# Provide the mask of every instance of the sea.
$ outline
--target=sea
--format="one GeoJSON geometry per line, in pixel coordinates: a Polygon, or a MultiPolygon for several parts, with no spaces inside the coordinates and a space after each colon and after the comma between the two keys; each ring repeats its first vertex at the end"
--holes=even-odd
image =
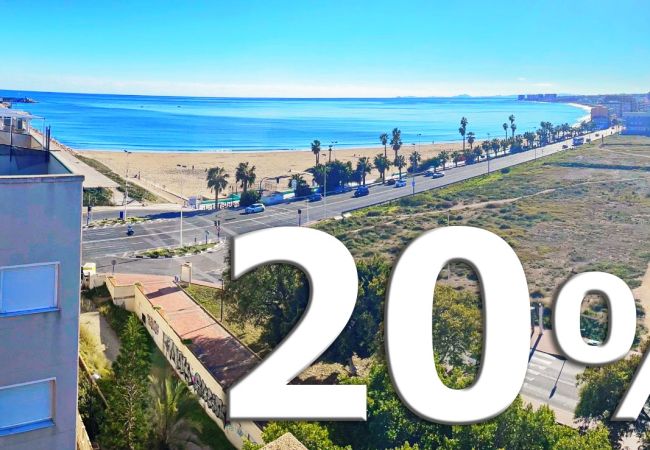
{"type": "Polygon", "coordinates": [[[53,137],[72,148],[89,150],[170,151],[257,151],[309,149],[311,141],[319,139],[324,150],[332,143],[336,147],[380,147],[379,136],[397,127],[401,130],[404,144],[458,141],[461,137],[458,132],[460,118],[468,118],[467,132],[473,131],[478,139],[501,137],[505,135],[502,125],[514,113],[518,133],[536,129],[542,121],[575,124],[583,119],[587,113],[584,108],[569,104],[520,101],[512,97],[345,98],[319,99],[297,98],[223,98],[63,93],[0,90],[0,97],[30,97],[38,103],[15,103],[12,108],[27,111],[43,119],[33,121],[33,127],[51,126],[53,137]]]}

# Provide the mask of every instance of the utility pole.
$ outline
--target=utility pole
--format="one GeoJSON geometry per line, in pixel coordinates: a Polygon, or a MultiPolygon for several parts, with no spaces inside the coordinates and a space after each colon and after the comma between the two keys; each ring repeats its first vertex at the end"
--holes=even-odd
{"type": "Polygon", "coordinates": [[[126,169],[125,184],[124,205],[123,220],[126,221],[127,219],[127,215],[128,195],[128,180],[129,164],[129,160],[128,156],[132,153],[130,151],[124,150],[126,154],[126,169]]]}

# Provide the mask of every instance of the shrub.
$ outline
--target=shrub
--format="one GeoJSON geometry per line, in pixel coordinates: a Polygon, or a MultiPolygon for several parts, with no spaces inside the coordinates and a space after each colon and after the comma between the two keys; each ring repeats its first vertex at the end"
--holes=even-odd
{"type": "Polygon", "coordinates": [[[244,207],[248,206],[257,202],[259,202],[260,198],[260,193],[257,191],[253,190],[249,190],[241,194],[240,201],[240,206],[244,207]]]}

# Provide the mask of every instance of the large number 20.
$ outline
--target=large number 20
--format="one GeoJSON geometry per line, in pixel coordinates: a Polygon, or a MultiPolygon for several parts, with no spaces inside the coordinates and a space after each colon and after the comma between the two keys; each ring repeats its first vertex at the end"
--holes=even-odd
{"type": "MultiPolygon", "coordinates": [[[[527,365],[530,321],[527,284],[520,261],[505,241],[488,231],[469,227],[447,227],[425,233],[408,246],[394,268],[387,296],[385,321],[387,358],[393,383],[403,402],[420,417],[441,423],[458,424],[479,422],[499,414],[514,400],[523,383],[527,365]],[[484,330],[483,356],[478,377],[473,386],[458,390],[446,387],[437,375],[433,356],[431,310],[436,279],[443,267],[451,260],[463,260],[472,266],[479,277],[483,298],[484,330]]],[[[295,330],[255,369],[230,389],[228,406],[230,419],[299,419],[366,420],[366,387],[361,385],[287,385],[290,381],[318,358],[338,336],[353,312],[357,291],[357,274],[353,258],[343,244],[328,234],[308,228],[280,227],[253,232],[234,238],[232,276],[236,278],[261,265],[272,263],[289,263],[302,269],[310,280],[311,296],[306,312],[295,330]]]]}

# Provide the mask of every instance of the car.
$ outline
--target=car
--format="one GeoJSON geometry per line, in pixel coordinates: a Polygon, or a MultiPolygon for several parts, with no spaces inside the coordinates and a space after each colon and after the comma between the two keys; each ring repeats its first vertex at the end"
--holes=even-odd
{"type": "Polygon", "coordinates": [[[359,186],[355,191],[353,195],[355,197],[360,197],[365,196],[369,194],[369,191],[368,187],[364,186],[359,186]]]}
{"type": "Polygon", "coordinates": [[[265,211],[265,206],[261,203],[255,203],[245,208],[245,213],[248,214],[257,213],[265,211]]]}
{"type": "Polygon", "coordinates": [[[438,172],[435,172],[431,174],[431,177],[434,178],[441,178],[445,176],[445,173],[442,171],[438,172]]]}
{"type": "Polygon", "coordinates": [[[562,149],[567,149],[570,147],[568,145],[564,144],[562,147],[562,149]]]}
{"type": "Polygon", "coordinates": [[[319,201],[323,199],[323,195],[320,193],[314,193],[307,197],[307,200],[310,202],[314,202],[319,201]]]}
{"type": "Polygon", "coordinates": [[[393,178],[391,178],[386,181],[387,186],[388,185],[394,185],[396,182],[397,181],[393,178]]]}
{"type": "Polygon", "coordinates": [[[595,137],[599,137],[600,135],[601,134],[597,133],[596,132],[595,137]]]}
{"type": "Polygon", "coordinates": [[[406,186],[406,181],[402,179],[398,179],[400,180],[396,180],[395,184],[395,188],[398,188],[406,186]]]}
{"type": "Polygon", "coordinates": [[[339,194],[349,192],[351,191],[351,188],[349,186],[345,185],[341,186],[338,186],[331,191],[331,193],[335,194],[339,194]]]}

